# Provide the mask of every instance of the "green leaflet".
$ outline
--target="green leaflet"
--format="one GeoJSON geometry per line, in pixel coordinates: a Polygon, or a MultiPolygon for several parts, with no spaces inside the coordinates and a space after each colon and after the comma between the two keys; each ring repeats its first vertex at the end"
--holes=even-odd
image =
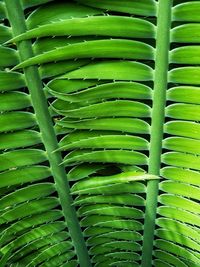
{"type": "Polygon", "coordinates": [[[161,218],[157,219],[157,225],[168,230],[176,232],[180,234],[182,234],[188,237],[189,237],[194,240],[198,240],[199,234],[197,230],[192,226],[181,222],[179,221],[174,220],[166,218],[161,218]]]}
{"type": "Polygon", "coordinates": [[[200,130],[200,126],[199,123],[192,121],[178,121],[174,120],[165,124],[164,128],[165,132],[169,134],[174,135],[182,136],[192,138],[199,139],[200,130]]]}
{"type": "MultiPolygon", "coordinates": [[[[137,83],[133,82],[115,82],[113,83],[108,83],[100,85],[97,85],[84,90],[73,93],[68,93],[70,94],[64,92],[65,86],[64,88],[60,87],[54,89],[49,89],[49,92],[55,96],[59,99],[67,101],[75,102],[88,101],[96,101],[104,99],[119,98],[140,99],[151,99],[152,97],[152,92],[150,88],[142,84],[137,83]],[[63,92],[62,93],[57,90],[63,90],[63,92]]],[[[75,81],[77,80],[72,80],[75,81]]]]}
{"type": "Polygon", "coordinates": [[[154,59],[154,51],[152,47],[148,45],[141,42],[132,41],[126,40],[119,40],[115,39],[113,40],[105,40],[89,41],[78,43],[73,44],[58,48],[45,53],[26,60],[13,68],[15,69],[22,68],[33,65],[38,64],[42,64],[54,61],[74,59],[81,58],[112,58],[135,59],[154,59]]]}
{"type": "Polygon", "coordinates": [[[105,233],[100,236],[93,236],[88,239],[88,244],[90,245],[94,245],[98,243],[100,243],[100,238],[105,239],[118,240],[141,241],[142,237],[139,233],[133,231],[133,232],[127,230],[124,230],[120,231],[113,231],[105,233]]]}
{"type": "Polygon", "coordinates": [[[7,111],[18,110],[26,108],[32,105],[30,100],[30,96],[24,93],[20,92],[13,92],[13,91],[11,92],[0,94],[0,112],[3,111],[7,111]]]}
{"type": "Polygon", "coordinates": [[[0,224],[4,224],[5,223],[14,221],[18,219],[23,218],[27,216],[33,215],[44,211],[47,211],[56,207],[59,205],[59,202],[57,198],[49,197],[50,198],[45,198],[38,200],[34,200],[27,203],[24,203],[13,208],[1,214],[0,224]]]}
{"type": "Polygon", "coordinates": [[[200,37],[199,33],[200,29],[200,24],[196,23],[187,23],[189,24],[184,24],[180,26],[176,27],[171,30],[171,42],[188,43],[200,43],[200,37]]]}
{"type": "Polygon", "coordinates": [[[177,208],[181,208],[185,210],[187,210],[194,213],[199,214],[199,204],[191,200],[186,199],[188,198],[184,198],[181,196],[176,196],[168,194],[161,194],[163,195],[159,196],[159,202],[163,203],[161,204],[172,206],[177,208]]]}
{"type": "Polygon", "coordinates": [[[0,25],[0,44],[2,44],[7,41],[11,38],[12,38],[12,36],[11,29],[8,27],[1,24],[0,25]]]}
{"type": "Polygon", "coordinates": [[[109,227],[113,229],[111,230],[116,229],[125,229],[135,231],[139,231],[143,229],[142,224],[134,219],[130,220],[125,219],[121,219],[117,217],[109,216],[103,215],[105,216],[94,215],[90,215],[92,216],[88,216],[81,220],[81,226],[85,227],[86,226],[90,226],[109,227]]]}
{"type": "Polygon", "coordinates": [[[181,258],[185,258],[193,261],[197,263],[198,263],[198,258],[194,256],[191,252],[187,251],[186,249],[171,242],[159,239],[155,241],[155,246],[163,250],[174,254],[181,257],[181,258]]]}
{"type": "Polygon", "coordinates": [[[192,224],[195,226],[199,226],[200,225],[199,220],[199,215],[186,211],[183,209],[178,209],[174,207],[166,206],[162,206],[158,208],[158,214],[169,218],[172,219],[178,220],[182,222],[188,223],[190,224],[192,220],[192,224]]]}
{"type": "Polygon", "coordinates": [[[0,149],[4,150],[5,149],[11,149],[15,148],[26,147],[41,143],[42,143],[40,133],[36,132],[38,131],[28,130],[21,130],[23,131],[19,131],[8,133],[1,133],[0,136],[0,149]]]}
{"type": "Polygon", "coordinates": [[[33,166],[16,169],[8,170],[10,171],[1,172],[0,175],[1,182],[0,187],[8,187],[14,185],[19,185],[24,183],[38,181],[38,180],[42,180],[51,176],[51,173],[49,168],[45,166],[39,166],[35,165],[37,166],[33,166]]]}
{"type": "Polygon", "coordinates": [[[120,195],[121,194],[114,196],[105,195],[89,196],[85,195],[79,196],[75,199],[74,204],[75,205],[79,206],[80,205],[94,203],[109,203],[125,205],[130,206],[144,206],[145,204],[145,200],[141,197],[137,195],[133,194],[128,194],[124,195],[122,194],[120,195]]]}
{"type": "Polygon", "coordinates": [[[135,181],[140,181],[148,179],[159,179],[159,177],[152,175],[134,172],[125,172],[127,173],[123,173],[110,176],[100,176],[87,178],[78,182],[72,186],[71,191],[71,192],[75,193],[76,191],[85,190],[83,189],[93,188],[101,186],[110,185],[114,183],[117,184],[127,183],[135,181]]]}
{"type": "Polygon", "coordinates": [[[96,172],[105,168],[106,167],[100,164],[90,164],[84,163],[86,164],[81,164],[74,167],[69,171],[67,177],[69,181],[74,181],[85,178],[90,175],[93,174],[97,173],[96,172]]]}
{"type": "Polygon", "coordinates": [[[32,165],[43,162],[47,160],[47,157],[45,151],[37,149],[22,149],[18,150],[15,150],[7,152],[4,153],[0,155],[0,171],[3,171],[8,169],[20,167],[30,165],[32,165]]]}
{"type": "Polygon", "coordinates": [[[196,156],[197,155],[183,153],[173,152],[168,152],[162,155],[162,162],[168,164],[166,165],[171,165],[173,166],[189,168],[197,170],[200,170],[199,166],[200,158],[200,157],[196,156]]]}
{"type": "Polygon", "coordinates": [[[200,84],[199,79],[200,71],[200,67],[180,67],[182,68],[177,68],[170,71],[169,74],[169,82],[176,83],[185,84],[194,85],[198,85],[200,84]]]}
{"type": "Polygon", "coordinates": [[[161,260],[157,259],[156,259],[152,261],[154,262],[153,263],[155,267],[170,267],[172,266],[167,263],[161,260]]]}
{"type": "Polygon", "coordinates": [[[63,74],[69,71],[72,71],[76,69],[89,63],[90,63],[91,60],[87,59],[81,59],[79,60],[73,60],[61,61],[57,63],[52,63],[41,65],[38,70],[40,75],[43,79],[45,78],[49,78],[63,74]]]}
{"type": "Polygon", "coordinates": [[[0,19],[6,18],[6,11],[5,4],[2,2],[0,2],[0,19]]]}
{"type": "Polygon", "coordinates": [[[179,103],[177,104],[173,104],[167,107],[166,110],[166,116],[177,119],[180,119],[194,121],[199,121],[200,119],[200,105],[186,104],[179,103]]]}
{"type": "Polygon", "coordinates": [[[10,243],[6,245],[2,248],[2,250],[4,253],[12,248],[14,248],[16,249],[34,240],[34,239],[38,239],[41,237],[48,236],[48,235],[57,233],[65,229],[66,227],[66,226],[63,222],[59,221],[55,221],[57,222],[52,222],[42,225],[34,227],[29,231],[24,233],[20,236],[14,240],[10,243]]]}
{"type": "Polygon", "coordinates": [[[71,251],[70,252],[64,253],[62,253],[62,254],[58,256],[58,255],[55,256],[50,258],[50,260],[46,261],[41,264],[41,267],[54,267],[58,266],[58,264],[66,262],[66,260],[70,262],[67,263],[62,265],[62,266],[71,267],[75,267],[77,266],[77,262],[75,260],[71,260],[71,259],[74,255],[75,253],[71,251]]]}
{"type": "Polygon", "coordinates": [[[101,2],[97,2],[93,0],[77,0],[77,2],[90,6],[107,10],[112,11],[116,11],[121,12],[138,15],[147,16],[155,16],[156,14],[156,2],[152,0],[144,0],[137,2],[139,1],[133,1],[127,0],[123,1],[123,5],[121,1],[117,0],[114,2],[110,0],[102,0],[101,2]]]}
{"type": "Polygon", "coordinates": [[[196,185],[200,185],[200,176],[199,172],[198,172],[192,170],[180,168],[172,167],[163,167],[165,168],[161,169],[161,175],[166,178],[173,180],[178,181],[185,183],[196,185]],[[189,179],[187,178],[190,177],[189,179]]]}
{"type": "Polygon", "coordinates": [[[153,79],[153,70],[148,66],[144,64],[132,61],[116,61],[111,61],[95,62],[87,65],[80,69],[75,70],[63,76],[63,78],[74,79],[83,79],[116,80],[123,80],[144,81],[148,81],[153,79]],[[115,69],[115,72],[113,72],[113,69],[115,69]]]}
{"type": "Polygon", "coordinates": [[[163,142],[163,148],[165,148],[169,150],[177,151],[182,152],[191,153],[199,155],[200,153],[200,141],[198,140],[191,139],[187,138],[177,137],[169,137],[171,138],[164,139],[163,142]]]}
{"type": "MultiPolygon", "coordinates": [[[[139,245],[136,245],[133,243],[125,241],[117,242],[118,241],[113,241],[113,242],[102,244],[104,245],[99,245],[92,247],[89,251],[90,254],[92,255],[99,254],[110,253],[114,251],[117,251],[117,249],[125,249],[125,248],[130,251],[138,251],[139,249],[139,245]],[[113,248],[112,246],[113,244],[113,248]]],[[[139,260],[139,256],[138,254],[138,258],[139,260]]]]}
{"type": "Polygon", "coordinates": [[[168,264],[173,264],[174,266],[187,267],[186,263],[185,265],[184,262],[179,259],[174,255],[171,254],[167,252],[165,252],[161,250],[155,250],[155,253],[154,253],[157,258],[162,259],[166,262],[170,263],[168,264]]]}
{"type": "Polygon", "coordinates": [[[53,23],[59,21],[74,18],[86,17],[88,16],[99,15],[103,13],[103,12],[97,9],[92,8],[79,5],[78,5],[74,3],[55,3],[55,2],[47,5],[41,6],[33,12],[31,14],[27,19],[27,23],[28,29],[32,29],[37,27],[39,25],[49,24],[49,22],[53,23]]]}
{"type": "Polygon", "coordinates": [[[126,206],[121,207],[117,205],[111,204],[110,205],[106,204],[96,204],[94,205],[89,205],[81,207],[78,211],[78,216],[86,216],[94,214],[103,215],[108,215],[120,217],[131,218],[139,219],[143,218],[143,212],[135,208],[131,207],[124,207],[126,206]]]}
{"type": "Polygon", "coordinates": [[[134,101],[122,100],[118,100],[88,105],[83,107],[79,107],[75,103],[70,109],[70,105],[67,102],[59,100],[55,101],[52,106],[55,111],[60,114],[64,115],[70,118],[92,118],[97,117],[95,118],[104,117],[116,117],[114,116],[123,117],[150,117],[151,111],[150,107],[142,103],[134,101]]]}
{"type": "Polygon", "coordinates": [[[124,132],[135,133],[144,133],[148,134],[150,130],[150,126],[144,121],[139,119],[125,118],[105,118],[95,119],[76,121],[71,121],[66,118],[65,118],[60,121],[57,122],[58,125],[69,128],[82,129],[106,130],[120,131],[124,132]]]}
{"type": "Polygon", "coordinates": [[[64,158],[63,163],[65,166],[70,165],[68,166],[73,165],[78,162],[93,162],[116,163],[140,165],[146,165],[148,160],[146,156],[144,154],[137,152],[133,151],[121,150],[114,150],[96,151],[82,150],[79,150],[71,152],[64,158]]]}
{"type": "Polygon", "coordinates": [[[118,16],[93,16],[86,18],[76,18],[44,25],[29,31],[11,39],[10,42],[17,42],[22,40],[34,38],[38,37],[53,36],[74,36],[95,35],[115,37],[145,38],[153,38],[155,35],[155,26],[151,23],[141,19],[124,17],[118,16]],[[100,23],[102,27],[98,27],[100,23]]]}
{"type": "Polygon", "coordinates": [[[47,196],[56,191],[55,190],[54,184],[48,183],[39,183],[41,184],[36,184],[28,186],[24,188],[19,189],[9,194],[8,194],[0,199],[0,206],[1,210],[8,207],[10,208],[12,206],[23,202],[32,200],[33,199],[41,198],[45,196],[47,196]]]}
{"type": "MultiPolygon", "coordinates": [[[[41,217],[41,214],[37,214],[27,217],[24,218],[16,222],[15,222],[9,226],[3,231],[2,232],[1,238],[0,240],[2,245],[6,242],[7,244],[7,240],[10,238],[13,239],[14,232],[15,233],[17,232],[20,233],[20,230],[23,236],[24,232],[28,230],[28,232],[26,232],[25,235],[34,228],[35,228],[39,225],[40,225],[58,220],[63,216],[60,210],[51,210],[49,211],[43,212],[41,217]]],[[[47,231],[44,231],[44,235],[45,233],[47,231]]]]}
{"type": "Polygon", "coordinates": [[[198,46],[184,46],[175,49],[171,51],[170,52],[170,61],[171,63],[186,64],[192,64],[190,65],[200,64],[199,53],[200,55],[200,47],[198,46]]]}
{"type": "MultiPolygon", "coordinates": [[[[38,39],[33,43],[33,50],[35,55],[39,55],[45,52],[47,52],[53,50],[73,44],[88,41],[99,40],[103,39],[99,36],[100,37],[94,36],[85,36],[67,37],[66,39],[66,36],[48,36],[50,37],[46,37],[38,39]]],[[[109,39],[109,37],[104,37],[104,39],[109,39]]]]}
{"type": "Polygon", "coordinates": [[[82,190],[82,189],[75,191],[73,187],[71,191],[73,195],[74,194],[78,194],[83,195],[87,194],[94,195],[100,195],[104,194],[107,195],[111,195],[129,193],[144,193],[146,192],[146,188],[144,184],[137,182],[133,182],[135,183],[124,183],[110,184],[102,186],[90,188],[86,188],[82,190]]]}
{"type": "Polygon", "coordinates": [[[17,89],[24,87],[25,87],[25,84],[24,75],[16,72],[12,72],[0,71],[0,91],[7,91],[17,89]]]}
{"type": "Polygon", "coordinates": [[[66,141],[64,141],[60,144],[61,146],[60,150],[74,149],[77,148],[109,148],[114,149],[119,148],[117,149],[137,150],[147,150],[149,146],[148,145],[147,141],[141,138],[126,135],[122,136],[112,135],[109,136],[105,135],[106,136],[102,136],[94,137],[90,138],[90,137],[76,141],[75,141],[70,144],[68,139],[66,137],[66,141]]]}
{"type": "MultiPolygon", "coordinates": [[[[185,183],[179,183],[184,181],[185,180],[181,179],[176,182],[172,181],[165,181],[160,183],[159,187],[162,191],[177,195],[186,196],[184,197],[189,197],[189,198],[198,200],[200,196],[200,190],[197,186],[193,186],[189,184],[185,183]]],[[[190,179],[186,179],[188,180],[184,182],[188,182],[193,183],[189,181],[191,180],[190,179]]],[[[189,171],[187,172],[192,174],[192,171],[189,171]]]]}
{"type": "MultiPolygon", "coordinates": [[[[63,231],[55,234],[45,236],[48,238],[37,239],[28,243],[28,244],[18,249],[12,256],[10,260],[15,261],[20,260],[20,256],[23,255],[23,257],[34,252],[34,250],[39,250],[43,247],[47,245],[53,245],[59,242],[61,242],[67,239],[68,237],[68,233],[63,231]]],[[[74,256],[74,253],[72,252],[70,253],[69,251],[69,258],[74,256]]]]}
{"type": "Polygon", "coordinates": [[[178,86],[176,87],[170,88],[167,92],[167,99],[176,102],[188,103],[195,104],[200,104],[199,97],[200,99],[200,92],[199,87],[189,86],[178,86]]]}
{"type": "Polygon", "coordinates": [[[197,1],[193,1],[191,2],[186,2],[175,6],[172,10],[172,20],[179,21],[199,22],[200,22],[200,3],[197,1]],[[192,17],[191,15],[192,13],[192,17]]]}
{"type": "Polygon", "coordinates": [[[28,262],[27,267],[35,266],[35,264],[37,264],[41,263],[46,260],[47,260],[52,257],[57,255],[57,251],[59,251],[61,254],[67,251],[72,248],[72,246],[71,242],[67,241],[62,241],[64,242],[61,242],[52,246],[51,246],[44,250],[29,263],[28,262]]]}
{"type": "Polygon", "coordinates": [[[24,112],[18,111],[16,112],[12,112],[0,114],[0,126],[1,124],[0,132],[5,132],[10,131],[19,130],[31,127],[36,125],[35,115],[31,113],[27,112],[24,112]]]}
{"type": "Polygon", "coordinates": [[[17,51],[13,49],[1,46],[0,47],[0,59],[1,57],[0,65],[1,67],[5,67],[6,65],[6,67],[13,66],[19,63],[19,60],[17,51]]]}

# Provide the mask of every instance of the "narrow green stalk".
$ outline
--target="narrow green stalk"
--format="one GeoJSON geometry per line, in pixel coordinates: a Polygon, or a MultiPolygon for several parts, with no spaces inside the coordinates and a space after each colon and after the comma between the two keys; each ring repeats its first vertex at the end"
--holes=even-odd
{"type": "MultiPolygon", "coordinates": [[[[47,101],[44,94],[41,80],[36,66],[32,66],[24,69],[24,72],[28,89],[30,93],[37,120],[50,165],[59,197],[65,219],[79,260],[80,266],[85,267],[90,267],[91,265],[88,253],[74,207],[72,205],[72,199],[70,195],[70,190],[64,167],[60,165],[62,161],[60,151],[53,153],[58,147],[57,139],[54,130],[52,121],[48,109],[47,101]]],[[[26,31],[26,26],[24,14],[19,0],[5,0],[9,20],[11,24],[14,36],[16,36],[26,31]]],[[[17,47],[19,52],[21,61],[29,58],[33,56],[32,46],[31,41],[27,40],[18,43],[17,47]]]]}
{"type": "MultiPolygon", "coordinates": [[[[170,45],[170,37],[171,15],[172,0],[159,0],[158,5],[157,33],[156,44],[155,72],[154,77],[154,88],[153,107],[152,114],[151,137],[150,145],[149,168],[149,174],[160,175],[160,169],[162,148],[163,130],[165,116],[166,94],[167,86],[168,61],[168,57],[170,45]]],[[[153,181],[149,181],[147,187],[147,194],[145,215],[144,232],[143,240],[142,261],[141,267],[152,267],[152,260],[153,246],[155,225],[157,204],[159,179],[153,181]]]]}

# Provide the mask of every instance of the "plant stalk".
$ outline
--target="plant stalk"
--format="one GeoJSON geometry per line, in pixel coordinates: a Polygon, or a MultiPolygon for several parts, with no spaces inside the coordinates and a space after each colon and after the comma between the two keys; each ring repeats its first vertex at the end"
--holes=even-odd
{"type": "MultiPolygon", "coordinates": [[[[170,41],[171,15],[171,9],[173,0],[159,0],[158,3],[157,35],[156,38],[156,56],[155,61],[154,84],[154,90],[152,115],[151,130],[150,150],[149,161],[149,169],[147,173],[160,176],[161,157],[162,151],[163,128],[165,120],[166,93],[167,89],[168,79],[168,73],[170,41]]],[[[158,200],[159,180],[154,180],[152,181],[148,181],[147,187],[146,208],[145,213],[144,230],[143,239],[142,260],[141,267],[152,267],[152,262],[153,246],[155,225],[157,205],[158,200]]]]}

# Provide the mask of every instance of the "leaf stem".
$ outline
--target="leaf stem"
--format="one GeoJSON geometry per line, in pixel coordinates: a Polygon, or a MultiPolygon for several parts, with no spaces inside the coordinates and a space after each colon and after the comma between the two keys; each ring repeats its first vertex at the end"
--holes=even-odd
{"type": "MultiPolygon", "coordinates": [[[[158,7],[157,31],[156,42],[156,55],[155,62],[154,85],[153,107],[152,112],[151,135],[150,147],[149,166],[149,173],[155,175],[160,175],[160,169],[162,149],[163,129],[165,118],[166,93],[168,80],[167,76],[168,74],[168,67],[169,61],[168,59],[170,44],[171,11],[172,3],[173,0],[159,0],[158,7]]],[[[152,181],[148,181],[147,188],[146,208],[145,213],[144,232],[143,239],[142,260],[141,267],[152,267],[152,262],[153,246],[155,225],[157,205],[158,191],[159,180],[152,180],[152,181]]]]}
{"type": "MultiPolygon", "coordinates": [[[[65,219],[78,257],[80,266],[85,267],[90,267],[91,265],[88,253],[82,233],[76,213],[74,206],[72,204],[72,199],[70,193],[70,188],[67,179],[65,169],[61,164],[62,158],[59,151],[52,153],[58,148],[58,144],[51,117],[48,110],[48,106],[43,89],[43,86],[36,66],[32,66],[24,69],[24,72],[27,86],[29,90],[36,117],[46,151],[49,161],[53,178],[54,176],[55,183],[65,219]]],[[[13,31],[13,35],[16,36],[22,33],[26,32],[26,23],[22,7],[19,0],[9,1],[11,0],[5,0],[9,20],[13,31]]],[[[23,61],[34,56],[33,54],[31,41],[26,40],[18,43],[17,45],[21,61],[23,61]]]]}

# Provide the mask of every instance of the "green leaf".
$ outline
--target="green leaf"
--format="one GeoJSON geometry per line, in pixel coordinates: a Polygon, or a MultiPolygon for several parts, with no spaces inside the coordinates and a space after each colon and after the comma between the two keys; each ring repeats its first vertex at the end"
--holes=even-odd
{"type": "Polygon", "coordinates": [[[77,43],[58,48],[45,53],[26,60],[15,67],[14,69],[23,68],[29,66],[38,64],[42,64],[54,61],[75,59],[80,58],[112,58],[135,59],[153,59],[154,51],[152,47],[141,42],[132,41],[126,40],[119,40],[116,39],[112,40],[107,40],[87,41],[83,43],[77,43]]]}
{"type": "Polygon", "coordinates": [[[187,103],[196,104],[200,104],[199,98],[200,96],[200,91],[198,87],[188,86],[179,86],[171,88],[167,91],[167,99],[171,101],[178,102],[187,103]]]}
{"type": "Polygon", "coordinates": [[[200,47],[198,46],[184,46],[175,49],[171,51],[170,52],[170,63],[187,64],[193,65],[198,64],[200,64],[199,53],[200,55],[200,47]]]}
{"type": "Polygon", "coordinates": [[[175,256],[167,252],[160,250],[155,250],[155,251],[154,255],[158,258],[165,261],[166,262],[170,264],[173,264],[174,266],[187,267],[187,265],[182,261],[175,256]]]}
{"type": "Polygon", "coordinates": [[[169,150],[183,152],[191,153],[199,155],[200,153],[200,141],[198,140],[188,138],[178,137],[170,137],[163,140],[163,148],[165,148],[169,150]]]}
{"type": "MultiPolygon", "coordinates": [[[[163,191],[174,194],[179,195],[185,196],[190,198],[198,200],[200,196],[200,189],[197,187],[190,184],[181,183],[179,182],[165,181],[161,183],[160,184],[159,188],[163,191]]],[[[190,180],[187,181],[190,182],[190,180]]],[[[188,205],[189,207],[189,204],[188,205]]]]}
{"type": "Polygon", "coordinates": [[[55,101],[52,106],[55,111],[60,114],[64,115],[71,118],[88,118],[97,117],[95,118],[104,117],[111,117],[115,116],[122,117],[150,117],[151,111],[150,107],[142,103],[134,101],[122,100],[108,101],[100,103],[88,105],[81,107],[75,105],[77,104],[74,104],[75,106],[70,107],[70,105],[67,105],[67,102],[60,100],[55,101]]]}
{"type": "Polygon", "coordinates": [[[153,79],[153,70],[148,66],[144,64],[132,61],[116,61],[112,60],[114,61],[109,61],[97,62],[91,63],[81,68],[82,69],[75,70],[63,76],[63,78],[74,79],[89,79],[110,80],[123,80],[144,81],[148,81],[153,79]],[[115,72],[113,72],[113,69],[115,69],[115,72]]]}
{"type": "Polygon", "coordinates": [[[200,184],[200,173],[192,170],[180,168],[172,167],[163,167],[165,168],[161,169],[161,176],[175,181],[179,181],[185,183],[191,184],[199,186],[200,184]],[[190,177],[189,179],[187,178],[190,177]]]}
{"type": "Polygon", "coordinates": [[[41,6],[33,12],[31,14],[27,19],[27,25],[29,29],[31,29],[35,28],[39,25],[43,25],[59,21],[74,18],[86,17],[88,16],[99,15],[103,13],[102,11],[92,8],[79,5],[72,3],[61,3],[63,2],[58,3],[52,2],[54,3],[50,3],[47,5],[41,6]]]}
{"type": "Polygon", "coordinates": [[[158,218],[156,222],[157,224],[158,225],[163,228],[176,232],[178,232],[180,234],[186,235],[188,237],[192,238],[192,239],[197,241],[199,238],[200,234],[193,226],[183,223],[179,221],[174,220],[166,218],[158,218]]]}
{"type": "Polygon", "coordinates": [[[194,85],[198,85],[200,84],[199,79],[200,71],[200,67],[180,67],[182,68],[177,68],[170,71],[169,74],[169,82],[176,83],[185,84],[194,85]]]}
{"type": "MultiPolygon", "coordinates": [[[[19,63],[19,60],[17,51],[13,49],[1,46],[0,47],[0,59],[1,57],[0,65],[1,67],[5,67],[6,65],[6,67],[13,66],[19,63]]],[[[1,2],[0,4],[1,6],[1,2]]]]}
{"type": "Polygon", "coordinates": [[[200,22],[200,5],[198,1],[192,1],[190,2],[186,2],[175,6],[172,11],[172,19],[176,21],[181,21],[196,22],[200,22]],[[191,15],[192,13],[192,17],[191,15]]]}
{"type": "Polygon", "coordinates": [[[63,74],[69,71],[72,71],[76,69],[89,63],[90,63],[91,60],[87,59],[80,59],[78,60],[73,60],[61,61],[57,63],[54,62],[52,63],[45,64],[40,66],[38,70],[40,75],[43,79],[45,78],[49,78],[63,74]]]}
{"type": "Polygon", "coordinates": [[[5,150],[3,149],[8,149],[24,147],[32,146],[36,144],[42,143],[41,136],[39,135],[41,134],[36,131],[30,130],[21,130],[23,131],[19,131],[7,133],[1,133],[0,136],[0,149],[5,150]]]}
{"type": "Polygon", "coordinates": [[[170,165],[178,167],[189,168],[193,169],[200,170],[199,165],[200,161],[200,157],[196,156],[197,155],[183,153],[175,152],[169,152],[162,155],[162,162],[168,165],[170,165]]]}
{"type": "Polygon", "coordinates": [[[81,129],[102,130],[111,130],[125,132],[132,133],[136,133],[147,134],[150,132],[150,128],[149,124],[144,121],[139,119],[125,118],[108,118],[92,119],[76,121],[71,121],[66,118],[62,119],[62,120],[57,122],[58,125],[69,128],[81,129]]]}
{"type": "Polygon", "coordinates": [[[6,132],[11,131],[20,130],[31,127],[36,125],[35,115],[28,112],[19,111],[15,112],[11,112],[2,114],[0,114],[0,126],[1,124],[0,132],[6,132]]]}
{"type": "Polygon", "coordinates": [[[78,162],[91,162],[118,163],[129,164],[142,165],[146,165],[147,163],[147,157],[143,154],[138,152],[122,150],[115,150],[95,151],[82,150],[78,150],[70,153],[64,158],[63,163],[63,164],[68,165],[68,166],[72,164],[73,165],[78,162]]]}
{"type": "Polygon", "coordinates": [[[6,93],[0,94],[0,112],[3,111],[7,111],[18,110],[26,108],[30,106],[31,106],[30,96],[24,93],[20,92],[10,92],[6,93]]]}
{"type": "Polygon", "coordinates": [[[92,204],[94,205],[89,205],[79,208],[78,213],[77,211],[78,216],[86,216],[94,214],[103,215],[109,215],[121,217],[130,218],[139,219],[143,218],[143,212],[135,208],[131,207],[124,207],[126,206],[121,207],[116,205],[110,204],[92,204]]]}
{"type": "Polygon", "coordinates": [[[174,207],[164,206],[162,206],[158,208],[158,214],[166,217],[171,219],[178,220],[182,222],[189,223],[190,225],[191,221],[193,225],[198,226],[200,225],[199,219],[199,215],[186,211],[182,209],[178,209],[174,207]]]}
{"type": "Polygon", "coordinates": [[[199,139],[200,129],[200,124],[196,122],[192,121],[193,122],[187,121],[178,121],[174,120],[166,123],[164,129],[166,134],[167,133],[173,135],[181,136],[191,138],[199,139]]]}
{"type": "Polygon", "coordinates": [[[165,251],[170,252],[181,257],[181,258],[185,258],[193,261],[197,263],[198,262],[198,258],[194,256],[191,252],[187,251],[186,249],[171,242],[159,239],[155,241],[155,246],[165,251]]]}
{"type": "Polygon", "coordinates": [[[166,116],[177,119],[189,120],[194,121],[200,121],[200,105],[186,104],[179,103],[177,104],[173,104],[167,107],[166,110],[166,116]]]}
{"type": "Polygon", "coordinates": [[[134,172],[127,172],[123,173],[109,176],[102,176],[90,177],[80,181],[74,184],[71,189],[71,192],[76,193],[74,192],[78,191],[91,188],[99,187],[107,185],[116,184],[116,183],[119,184],[127,183],[136,181],[140,181],[148,179],[159,179],[159,177],[158,176],[140,173],[134,172]]]}
{"type": "Polygon", "coordinates": [[[1,214],[0,223],[1,224],[2,224],[14,221],[18,219],[24,218],[24,217],[36,214],[41,212],[50,210],[58,206],[59,204],[58,199],[54,197],[45,198],[38,200],[34,200],[27,203],[24,203],[14,207],[14,208],[4,212],[4,213],[1,214]]]}
{"type": "MultiPolygon", "coordinates": [[[[132,83],[128,82],[116,82],[112,83],[108,83],[100,85],[97,85],[84,90],[79,91],[74,93],[68,94],[67,90],[66,89],[66,94],[63,90],[63,92],[57,91],[62,89],[62,87],[55,88],[49,90],[50,93],[58,98],[63,100],[72,102],[91,101],[96,101],[105,99],[118,98],[139,99],[151,99],[152,97],[152,92],[150,88],[142,84],[137,83],[133,82],[132,83]]],[[[65,88],[69,89],[69,87],[65,88]]],[[[73,82],[75,81],[74,79],[73,82]]]]}
{"type": "Polygon", "coordinates": [[[135,1],[126,0],[122,2],[118,0],[115,0],[114,2],[110,0],[102,0],[101,2],[97,2],[93,0],[76,0],[80,3],[86,5],[103,9],[110,11],[114,11],[121,12],[138,15],[147,16],[155,16],[156,14],[156,3],[152,0],[140,0],[139,2],[135,1]]]}
{"type": "Polygon", "coordinates": [[[137,137],[125,135],[124,136],[116,135],[101,135],[101,133],[99,133],[99,137],[97,133],[97,137],[94,136],[90,138],[90,135],[84,137],[79,139],[80,140],[71,140],[71,145],[70,142],[70,138],[72,134],[65,137],[60,143],[60,150],[74,149],[77,148],[109,148],[113,149],[118,148],[118,149],[137,150],[148,150],[148,142],[144,139],[137,137]]]}
{"type": "Polygon", "coordinates": [[[26,167],[22,168],[14,169],[0,173],[0,180],[1,178],[0,188],[6,187],[14,185],[19,185],[24,183],[38,181],[38,180],[42,180],[50,176],[51,176],[51,172],[49,168],[50,167],[43,166],[39,166],[35,165],[35,166],[26,167]]]}
{"type": "Polygon", "coordinates": [[[12,36],[11,29],[8,27],[1,24],[0,27],[0,44],[2,44],[12,38],[12,36]]]}
{"type": "Polygon", "coordinates": [[[181,196],[176,196],[169,194],[163,194],[159,196],[159,202],[165,205],[171,206],[184,209],[194,213],[199,214],[200,212],[199,208],[199,204],[192,200],[190,200],[181,196]]]}
{"type": "Polygon", "coordinates": [[[171,42],[186,43],[200,43],[200,33],[199,35],[200,28],[200,24],[198,23],[187,23],[189,24],[184,24],[180,26],[176,27],[171,30],[171,42]]]}
{"type": "Polygon", "coordinates": [[[22,149],[18,150],[15,150],[7,152],[4,153],[0,155],[0,171],[6,170],[8,169],[37,164],[43,162],[47,160],[47,157],[45,151],[37,149],[22,149]]]}
{"type": "Polygon", "coordinates": [[[6,91],[18,89],[26,86],[25,85],[24,75],[17,72],[10,72],[0,71],[0,91],[6,91]]]}
{"type": "Polygon", "coordinates": [[[113,196],[105,195],[89,196],[85,195],[79,196],[75,199],[74,204],[75,205],[79,206],[82,205],[96,203],[103,203],[118,204],[130,206],[144,206],[145,204],[145,202],[143,198],[138,195],[132,194],[127,194],[125,195],[121,194],[117,195],[111,195],[113,196]]]}
{"type": "MultiPolygon", "coordinates": [[[[37,28],[28,31],[10,40],[10,42],[17,42],[22,40],[34,38],[38,37],[53,36],[74,36],[95,35],[115,37],[144,38],[153,38],[155,35],[155,26],[151,23],[142,19],[125,17],[117,16],[93,16],[86,18],[75,18],[49,24],[43,25],[37,28]],[[102,27],[97,27],[100,23],[102,27]]],[[[4,40],[6,41],[8,37],[4,40]]]]}
{"type": "Polygon", "coordinates": [[[19,189],[12,193],[8,194],[0,199],[0,204],[1,210],[8,208],[9,208],[14,205],[27,201],[29,201],[33,199],[41,198],[45,196],[47,196],[56,191],[55,190],[54,184],[50,183],[38,183],[40,184],[36,184],[28,186],[24,188],[19,189]]]}

